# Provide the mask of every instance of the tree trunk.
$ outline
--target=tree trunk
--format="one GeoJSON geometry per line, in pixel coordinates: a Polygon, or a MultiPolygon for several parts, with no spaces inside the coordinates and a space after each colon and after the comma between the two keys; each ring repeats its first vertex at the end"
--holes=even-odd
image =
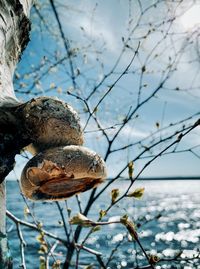
{"type": "Polygon", "coordinates": [[[0,267],[1,269],[8,268],[12,268],[12,261],[10,253],[8,247],[6,235],[6,225],[5,221],[6,203],[6,192],[5,183],[3,182],[0,186],[0,267]]]}
{"type": "Polygon", "coordinates": [[[18,107],[19,103],[15,95],[13,87],[13,76],[15,68],[29,40],[30,23],[28,18],[31,6],[32,0],[0,0],[0,184],[0,258],[0,269],[12,268],[12,264],[6,236],[6,191],[4,179],[14,166],[14,160],[16,153],[20,150],[16,142],[16,132],[13,132],[12,124],[15,107],[18,107]]]}

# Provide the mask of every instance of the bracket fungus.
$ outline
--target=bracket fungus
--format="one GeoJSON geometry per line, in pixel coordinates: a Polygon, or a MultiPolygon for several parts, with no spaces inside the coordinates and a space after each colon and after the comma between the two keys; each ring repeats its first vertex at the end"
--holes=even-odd
{"type": "Polygon", "coordinates": [[[96,153],[82,146],[83,142],[83,133],[81,129],[80,120],[77,114],[72,107],[62,101],[46,97],[40,97],[31,100],[20,106],[21,120],[27,137],[32,146],[32,151],[35,155],[26,165],[22,172],[21,179],[21,187],[22,191],[27,198],[34,200],[58,200],[67,198],[95,187],[103,181],[106,177],[106,168],[103,159],[96,153]]]}
{"type": "Polygon", "coordinates": [[[76,111],[69,105],[59,100],[47,97],[38,97],[40,98],[33,99],[26,103],[22,111],[22,118],[24,125],[25,129],[32,141],[32,145],[31,149],[34,154],[46,149],[57,146],[66,145],[83,145],[83,136],[80,124],[80,120],[78,115],[76,111]]]}
{"type": "Polygon", "coordinates": [[[69,146],[52,148],[38,154],[31,159],[26,165],[23,170],[21,178],[21,188],[26,197],[33,200],[56,200],[65,199],[81,192],[83,192],[95,187],[102,182],[106,177],[106,170],[104,161],[99,155],[83,146],[73,146],[69,146]]]}

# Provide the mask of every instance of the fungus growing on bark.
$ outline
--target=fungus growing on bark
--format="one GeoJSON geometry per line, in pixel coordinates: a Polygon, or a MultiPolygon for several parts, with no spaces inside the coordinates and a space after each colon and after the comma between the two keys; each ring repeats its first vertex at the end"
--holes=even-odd
{"type": "Polygon", "coordinates": [[[23,126],[25,135],[27,141],[32,142],[33,148],[37,155],[30,160],[25,167],[22,173],[21,180],[21,184],[22,190],[25,196],[33,200],[58,200],[67,198],[95,187],[105,179],[106,175],[105,163],[99,155],[92,151],[82,146],[83,142],[83,135],[78,114],[74,111],[72,107],[58,100],[47,97],[39,97],[19,106],[18,113],[20,116],[20,122],[23,126]]]}
{"type": "Polygon", "coordinates": [[[25,196],[33,200],[58,200],[65,199],[72,196],[72,195],[80,193],[95,187],[103,181],[106,177],[106,170],[104,161],[98,154],[84,147],[71,145],[73,146],[69,146],[52,148],[38,154],[31,159],[26,165],[23,170],[21,178],[21,187],[25,196]]]}
{"type": "Polygon", "coordinates": [[[47,97],[38,97],[40,98],[30,100],[24,105],[22,111],[22,121],[27,134],[30,138],[32,142],[32,153],[37,153],[44,150],[52,147],[68,145],[83,145],[83,135],[81,129],[79,116],[73,108],[67,104],[59,100],[47,97]]]}

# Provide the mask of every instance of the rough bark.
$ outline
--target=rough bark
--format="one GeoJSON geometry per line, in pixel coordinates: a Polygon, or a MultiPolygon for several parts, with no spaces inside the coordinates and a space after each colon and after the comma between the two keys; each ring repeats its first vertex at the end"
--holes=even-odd
{"type": "Polygon", "coordinates": [[[31,142],[28,135],[24,131],[23,124],[22,124],[20,115],[21,115],[24,105],[18,105],[11,107],[0,107],[0,234],[4,238],[0,242],[0,269],[7,268],[11,268],[11,260],[7,246],[5,237],[6,233],[5,227],[6,219],[5,215],[6,213],[6,192],[4,179],[13,168],[14,167],[15,159],[16,154],[19,154],[21,149],[27,145],[31,142]]]}
{"type": "Polygon", "coordinates": [[[5,182],[1,184],[0,193],[0,213],[1,217],[0,224],[0,267],[1,269],[8,268],[12,268],[12,261],[10,253],[7,242],[6,233],[6,228],[5,215],[1,215],[5,213],[6,204],[5,195],[6,190],[5,186],[5,182]]]}
{"type": "Polygon", "coordinates": [[[6,233],[6,194],[5,183],[2,183],[6,176],[13,169],[15,155],[19,152],[19,144],[17,139],[19,135],[19,132],[15,132],[16,126],[15,122],[16,118],[14,115],[16,107],[20,104],[15,95],[13,85],[13,76],[15,68],[29,40],[30,23],[28,19],[32,0],[0,0],[0,184],[0,258],[0,269],[12,268],[12,264],[7,244],[6,233]]]}

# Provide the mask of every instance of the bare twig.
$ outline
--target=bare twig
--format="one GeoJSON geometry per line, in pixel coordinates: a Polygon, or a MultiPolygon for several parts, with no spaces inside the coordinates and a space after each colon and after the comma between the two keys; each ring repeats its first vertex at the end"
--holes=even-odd
{"type": "Polygon", "coordinates": [[[57,246],[59,241],[56,241],[52,246],[49,251],[47,255],[46,262],[46,269],[50,269],[49,264],[50,260],[49,262],[50,258],[54,252],[57,246]]]}
{"type": "Polygon", "coordinates": [[[58,208],[59,212],[60,213],[64,228],[68,243],[70,242],[70,232],[69,234],[67,226],[63,212],[63,208],[61,207],[59,202],[57,201],[56,200],[56,204],[58,208]]]}
{"type": "Polygon", "coordinates": [[[26,265],[25,258],[24,249],[26,245],[26,242],[24,240],[20,225],[20,223],[18,222],[16,222],[17,231],[20,241],[20,247],[21,259],[21,263],[20,267],[23,269],[26,269],[26,265]]]}
{"type": "Polygon", "coordinates": [[[62,25],[60,21],[59,16],[57,11],[53,0],[49,0],[50,3],[58,25],[63,43],[69,59],[70,70],[71,72],[71,77],[74,89],[76,89],[76,85],[75,76],[74,68],[73,64],[72,57],[70,49],[69,41],[66,38],[63,31],[62,25]]]}
{"type": "Polygon", "coordinates": [[[57,240],[63,243],[63,245],[68,246],[68,242],[65,240],[47,231],[43,229],[42,229],[36,225],[22,220],[13,215],[10,211],[7,210],[6,213],[7,217],[13,221],[14,221],[14,223],[22,225],[30,228],[36,231],[42,231],[45,235],[57,240]]]}

